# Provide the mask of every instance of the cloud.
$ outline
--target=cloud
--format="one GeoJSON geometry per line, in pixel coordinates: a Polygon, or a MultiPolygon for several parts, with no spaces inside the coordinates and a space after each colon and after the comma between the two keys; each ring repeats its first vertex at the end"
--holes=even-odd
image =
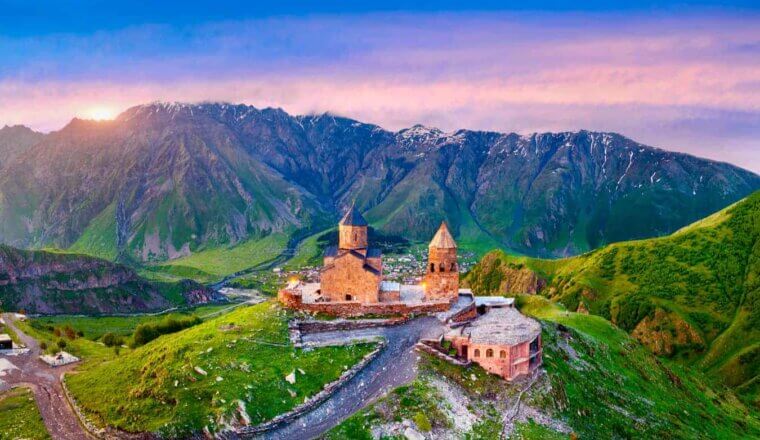
{"type": "Polygon", "coordinates": [[[57,35],[41,38],[0,38],[0,123],[24,123],[43,130],[57,129],[75,115],[86,115],[94,106],[119,109],[154,100],[189,101],[215,100],[281,107],[292,113],[333,112],[398,130],[418,122],[448,130],[466,128],[525,132],[587,129],[619,131],[635,139],[671,149],[727,160],[760,172],[758,149],[760,102],[760,19],[755,16],[646,16],[603,14],[459,14],[385,14],[272,19],[210,23],[182,28],[154,25],[86,35],[57,35]]]}

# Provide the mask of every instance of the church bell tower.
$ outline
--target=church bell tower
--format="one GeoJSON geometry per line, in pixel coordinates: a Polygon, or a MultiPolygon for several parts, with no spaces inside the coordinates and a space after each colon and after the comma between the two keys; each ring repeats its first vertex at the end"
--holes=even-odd
{"type": "Polygon", "coordinates": [[[427,270],[424,280],[424,292],[426,300],[438,300],[445,299],[452,302],[457,300],[459,291],[459,276],[457,258],[457,246],[444,221],[442,223],[429,245],[429,250],[427,270]]]}
{"type": "Polygon", "coordinates": [[[356,208],[353,202],[350,208],[341,220],[339,224],[339,249],[344,250],[354,250],[365,254],[368,246],[368,223],[356,208]]]}

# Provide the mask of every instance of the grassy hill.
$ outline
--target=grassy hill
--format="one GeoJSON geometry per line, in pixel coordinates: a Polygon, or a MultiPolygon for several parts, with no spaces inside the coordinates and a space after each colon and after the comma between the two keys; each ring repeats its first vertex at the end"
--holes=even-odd
{"type": "Polygon", "coordinates": [[[694,364],[738,391],[744,397],[760,406],[760,239],[760,191],[703,220],[686,227],[667,237],[614,244],[580,256],[557,260],[546,260],[511,256],[499,251],[487,255],[466,277],[466,281],[478,294],[509,293],[516,273],[532,272],[545,281],[540,293],[572,310],[585,310],[608,319],[629,333],[657,354],[673,358],[687,364],[694,364]]]}
{"type": "MultiPolygon", "coordinates": [[[[517,302],[522,311],[542,321],[545,375],[524,394],[509,439],[626,438],[711,439],[757,438],[760,434],[760,421],[756,411],[743,405],[730,390],[711,387],[700,374],[667,360],[661,360],[627,334],[600,317],[569,312],[539,296],[521,296],[517,302]]],[[[505,414],[512,414],[518,394],[527,386],[524,382],[511,386],[477,366],[458,367],[428,356],[423,356],[418,379],[408,386],[400,387],[378,402],[349,418],[325,436],[331,440],[376,438],[378,432],[391,438],[404,430],[404,421],[433,438],[498,439],[505,414]]]]}
{"type": "Polygon", "coordinates": [[[344,369],[354,364],[372,349],[371,344],[316,349],[308,352],[293,347],[288,341],[287,328],[288,314],[271,301],[253,306],[245,306],[181,332],[163,336],[141,347],[99,363],[84,364],[79,373],[67,377],[67,384],[81,407],[96,422],[135,432],[160,432],[163,436],[183,438],[207,428],[213,433],[226,424],[248,418],[251,424],[258,424],[290,409],[321,390],[325,384],[338,378],[344,369]],[[284,377],[295,371],[296,383],[289,384],[284,377]]]}

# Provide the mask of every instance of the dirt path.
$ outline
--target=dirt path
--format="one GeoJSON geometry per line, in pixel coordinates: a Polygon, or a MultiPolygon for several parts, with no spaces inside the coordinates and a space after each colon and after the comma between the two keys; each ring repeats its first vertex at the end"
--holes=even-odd
{"type": "Polygon", "coordinates": [[[367,406],[379,397],[399,386],[410,382],[417,376],[417,360],[418,356],[413,347],[421,337],[435,337],[441,334],[443,327],[440,321],[429,316],[416,319],[403,325],[367,330],[331,332],[303,336],[303,341],[319,344],[326,342],[334,343],[343,340],[363,339],[369,336],[382,336],[387,340],[388,344],[382,353],[320,406],[296,419],[262,435],[266,439],[309,439],[317,437],[337,425],[347,417],[367,406]]]}
{"type": "Polygon", "coordinates": [[[18,369],[12,369],[3,377],[0,386],[0,393],[15,386],[27,386],[33,390],[34,396],[45,424],[52,438],[56,440],[81,440],[90,438],[88,433],[82,428],[77,417],[68,403],[61,385],[60,378],[63,373],[74,368],[74,365],[52,368],[38,359],[41,352],[38,342],[19,330],[15,323],[15,317],[11,314],[5,314],[4,319],[6,323],[18,336],[21,341],[29,349],[28,353],[15,356],[2,356],[18,369]]]}

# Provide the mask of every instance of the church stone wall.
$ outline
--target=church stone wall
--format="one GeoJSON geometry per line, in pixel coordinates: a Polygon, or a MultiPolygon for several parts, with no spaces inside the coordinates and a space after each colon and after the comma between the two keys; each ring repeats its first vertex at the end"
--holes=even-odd
{"type": "Polygon", "coordinates": [[[364,266],[364,259],[350,253],[346,253],[335,258],[332,266],[324,269],[321,275],[321,294],[331,302],[344,301],[356,301],[366,303],[377,303],[379,299],[380,275],[367,270],[364,266]]]}
{"type": "Polygon", "coordinates": [[[459,285],[459,274],[456,272],[429,272],[425,277],[425,300],[438,300],[443,299],[451,301],[455,301],[458,297],[459,285]]]}

